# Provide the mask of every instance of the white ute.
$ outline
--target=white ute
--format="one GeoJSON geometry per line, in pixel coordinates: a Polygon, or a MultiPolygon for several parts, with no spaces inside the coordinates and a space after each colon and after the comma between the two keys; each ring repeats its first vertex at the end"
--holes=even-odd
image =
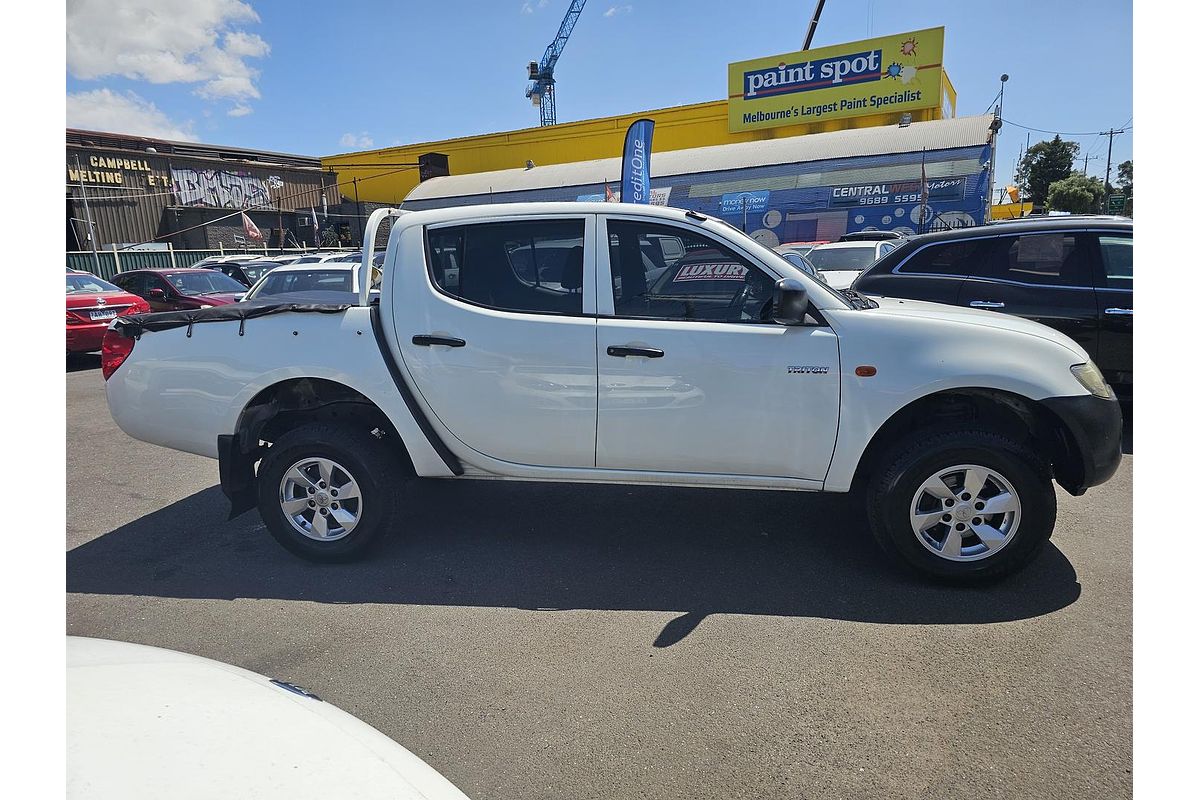
{"type": "MultiPolygon", "coordinates": [[[[360,278],[359,292],[317,297],[281,296],[209,309],[118,318],[105,336],[103,366],[110,410],[122,430],[139,440],[219,459],[221,483],[237,514],[256,505],[269,531],[284,547],[305,558],[328,561],[358,557],[388,529],[403,530],[393,508],[396,482],[410,478],[532,480],[862,493],[871,531],[886,552],[929,576],[965,582],[994,578],[1024,566],[1050,535],[1057,515],[1053,480],[1075,495],[1110,478],[1120,461],[1121,411],[1109,388],[1080,346],[1050,328],[1015,317],[941,305],[836,292],[722,221],[679,209],[602,203],[534,203],[403,211],[382,208],[370,216],[364,240],[371,243],[382,220],[391,221],[379,296],[360,278]]],[[[358,269],[365,279],[374,255],[368,246],[358,269]]]]}

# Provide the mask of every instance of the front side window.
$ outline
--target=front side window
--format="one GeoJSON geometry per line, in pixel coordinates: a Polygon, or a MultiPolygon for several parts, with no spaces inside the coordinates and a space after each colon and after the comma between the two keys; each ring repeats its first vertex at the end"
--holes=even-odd
{"type": "Polygon", "coordinates": [[[1091,286],[1092,282],[1084,255],[1075,233],[1039,233],[999,238],[988,261],[989,271],[983,277],[1029,284],[1078,287],[1091,286]]]}
{"type": "Polygon", "coordinates": [[[1105,288],[1132,289],[1133,277],[1133,236],[1115,235],[1102,235],[1098,237],[1104,270],[1105,288]]]}
{"type": "Polygon", "coordinates": [[[433,229],[428,232],[428,255],[431,277],[439,289],[449,295],[471,303],[501,310],[532,313],[583,314],[584,221],[571,219],[510,222],[468,225],[433,229]]]}
{"type": "Polygon", "coordinates": [[[903,274],[965,276],[979,273],[992,240],[982,239],[954,241],[933,244],[925,247],[906,260],[898,271],[903,274]]]}
{"type": "Polygon", "coordinates": [[[637,222],[610,220],[607,225],[615,313],[617,317],[656,318],[682,320],[736,322],[768,320],[775,281],[761,270],[724,246],[702,235],[681,229],[637,222]]]}

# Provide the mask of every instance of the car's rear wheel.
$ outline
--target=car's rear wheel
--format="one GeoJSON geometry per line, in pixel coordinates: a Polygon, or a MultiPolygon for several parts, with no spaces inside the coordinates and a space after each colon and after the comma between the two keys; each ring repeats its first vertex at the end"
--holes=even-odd
{"type": "Polygon", "coordinates": [[[316,561],[345,561],[360,557],[384,535],[392,518],[393,502],[399,482],[403,477],[395,456],[382,441],[362,430],[346,426],[315,423],[299,427],[280,437],[267,451],[258,470],[258,509],[271,535],[288,550],[304,558],[316,561]]]}
{"type": "Polygon", "coordinates": [[[883,550],[927,576],[961,582],[979,582],[996,579],[1026,566],[1051,534],[1056,519],[1056,499],[1048,466],[1037,454],[1008,437],[980,430],[960,430],[915,436],[896,446],[882,459],[882,466],[870,486],[868,506],[872,531],[883,550]]]}

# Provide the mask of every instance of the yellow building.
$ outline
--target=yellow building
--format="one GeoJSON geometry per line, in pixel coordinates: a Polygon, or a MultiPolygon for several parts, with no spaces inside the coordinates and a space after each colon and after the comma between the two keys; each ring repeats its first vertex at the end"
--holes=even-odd
{"type": "MultiPolygon", "coordinates": [[[[433,152],[447,155],[451,176],[524,167],[529,160],[540,166],[621,156],[626,128],[642,116],[655,120],[653,152],[660,152],[731,143],[783,138],[813,133],[898,124],[902,113],[895,111],[745,131],[730,131],[728,99],[574,122],[322,157],[322,167],[336,171],[339,182],[357,180],[358,200],[398,205],[419,181],[417,169],[394,166],[403,163],[415,164],[419,156],[433,152]]],[[[944,70],[940,72],[938,104],[908,112],[914,122],[945,119],[955,117],[956,93],[944,70]]],[[[354,199],[354,189],[350,184],[342,183],[341,194],[354,199]]]]}

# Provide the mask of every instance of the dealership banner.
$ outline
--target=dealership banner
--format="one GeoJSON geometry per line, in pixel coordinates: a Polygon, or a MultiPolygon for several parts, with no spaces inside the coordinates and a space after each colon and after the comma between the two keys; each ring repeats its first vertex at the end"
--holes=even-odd
{"type": "Polygon", "coordinates": [[[934,179],[927,181],[927,197],[922,199],[922,182],[918,180],[898,182],[888,182],[831,187],[829,207],[834,208],[852,206],[889,205],[938,201],[963,200],[965,190],[965,177],[934,179]]]}
{"type": "Polygon", "coordinates": [[[649,119],[640,119],[632,123],[627,131],[623,153],[622,165],[621,194],[622,202],[646,204],[650,204],[650,157],[654,125],[654,121],[649,119]]]}
{"type": "Polygon", "coordinates": [[[939,27],[733,63],[728,66],[728,122],[730,131],[747,131],[833,119],[938,107],[941,102],[942,63],[944,28],[939,27]]]}

